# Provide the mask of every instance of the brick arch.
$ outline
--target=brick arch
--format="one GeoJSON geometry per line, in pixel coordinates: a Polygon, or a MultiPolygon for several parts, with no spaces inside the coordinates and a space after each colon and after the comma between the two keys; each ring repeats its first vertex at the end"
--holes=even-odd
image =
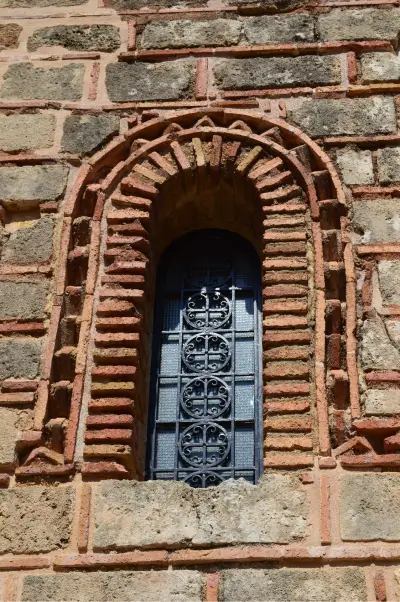
{"type": "Polygon", "coordinates": [[[355,283],[352,250],[348,237],[344,194],[329,158],[304,134],[282,121],[270,119],[263,114],[231,110],[177,112],[140,124],[115,140],[83,168],[66,207],[62,241],[64,256],[60,262],[55,309],[35,418],[38,447],[21,451],[20,476],[42,473],[67,475],[79,466],[86,476],[143,477],[149,356],[154,283],[157,260],[165,247],[178,236],[197,227],[225,227],[248,237],[263,258],[263,366],[266,445],[265,469],[296,468],[313,465],[313,455],[330,456],[332,446],[343,444],[352,419],[359,416],[355,331],[355,283]]]}

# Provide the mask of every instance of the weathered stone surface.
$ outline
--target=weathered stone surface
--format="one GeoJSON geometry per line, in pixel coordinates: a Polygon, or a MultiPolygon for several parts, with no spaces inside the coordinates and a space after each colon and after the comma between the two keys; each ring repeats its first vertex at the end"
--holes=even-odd
{"type": "Polygon", "coordinates": [[[336,56],[301,56],[299,57],[267,57],[243,59],[221,59],[216,61],[213,68],[217,86],[223,89],[235,90],[256,89],[265,88],[271,86],[289,86],[335,84],[341,82],[340,59],[336,56]]]}
{"type": "Polygon", "coordinates": [[[400,352],[394,343],[389,337],[387,330],[384,323],[381,319],[377,318],[374,320],[366,320],[363,325],[361,335],[361,356],[363,368],[373,370],[400,370],[400,352]]]}
{"type": "Polygon", "coordinates": [[[308,520],[308,500],[306,494],[296,478],[283,475],[270,475],[255,487],[243,481],[228,481],[215,488],[203,490],[192,489],[182,483],[151,481],[145,483],[123,482],[108,482],[98,486],[95,498],[95,518],[94,545],[96,549],[111,549],[142,546],[170,546],[190,542],[194,544],[255,543],[287,543],[306,536],[308,520]]]}
{"type": "Polygon", "coordinates": [[[54,114],[43,114],[39,115],[35,114],[17,115],[0,115],[0,151],[11,152],[51,147],[53,143],[56,122],[54,114]]]}
{"type": "Polygon", "coordinates": [[[399,218],[400,210],[400,199],[378,199],[376,200],[357,201],[353,206],[354,216],[354,225],[363,232],[360,242],[364,243],[387,242],[398,242],[400,234],[400,222],[399,218]]]}
{"type": "Polygon", "coordinates": [[[390,81],[397,82],[400,77],[400,61],[397,55],[389,53],[366,53],[361,56],[361,74],[363,83],[379,82],[384,81],[390,81]]]}
{"type": "Polygon", "coordinates": [[[123,482],[109,481],[100,484],[96,489],[94,512],[94,545],[96,549],[103,549],[144,546],[159,544],[169,546],[192,540],[197,531],[197,518],[193,503],[192,489],[182,483],[174,483],[159,481],[137,482],[123,482]],[[142,528],[146,523],[146,529],[142,528]]]}
{"type": "MultiPolygon", "coordinates": [[[[7,24],[0,24],[0,50],[11,48],[17,48],[18,46],[20,33],[22,32],[22,28],[19,24],[15,23],[11,23],[7,24]]],[[[0,4],[1,7],[1,1],[0,4]]]]}
{"type": "Polygon", "coordinates": [[[400,390],[393,389],[381,390],[369,389],[364,396],[364,406],[366,415],[387,415],[400,414],[400,390]]]}
{"type": "Polygon", "coordinates": [[[89,0],[0,0],[0,8],[28,8],[37,7],[60,6],[68,6],[86,4],[89,0]]]}
{"type": "Polygon", "coordinates": [[[226,46],[238,44],[242,28],[242,24],[240,21],[231,19],[216,19],[203,21],[187,20],[165,21],[153,21],[146,26],[142,36],[140,46],[145,49],[156,48],[174,48],[208,46],[226,46]]]}
{"type": "Polygon", "coordinates": [[[383,260],[378,263],[379,286],[382,298],[384,304],[400,304],[400,261],[395,261],[383,260]]]}
{"type": "Polygon", "coordinates": [[[384,184],[400,183],[400,148],[387,148],[379,150],[377,154],[378,172],[379,181],[384,184]]]}
{"type": "Polygon", "coordinates": [[[117,115],[71,115],[65,120],[62,142],[62,150],[66,152],[75,153],[88,153],[93,151],[101,145],[109,140],[111,136],[118,133],[120,120],[117,115]]]}
{"type": "Polygon", "coordinates": [[[195,490],[197,511],[199,516],[199,528],[192,542],[196,544],[249,543],[288,543],[306,536],[308,521],[308,501],[305,491],[298,482],[297,478],[284,475],[269,475],[256,486],[251,485],[243,481],[229,481],[215,488],[195,490]]]}
{"type": "Polygon", "coordinates": [[[337,163],[343,179],[344,183],[348,185],[365,185],[374,183],[372,156],[370,151],[357,151],[345,148],[337,151],[336,155],[337,159],[337,163]]]}
{"type": "Polygon", "coordinates": [[[52,218],[43,218],[26,227],[22,227],[12,232],[9,237],[4,243],[1,259],[6,262],[11,263],[25,264],[35,262],[43,262],[49,260],[52,254],[53,231],[54,225],[52,218]]]}
{"type": "Polygon", "coordinates": [[[368,541],[379,539],[390,541],[400,540],[400,515],[398,508],[400,493],[400,483],[398,474],[375,474],[350,474],[341,476],[341,501],[340,518],[342,539],[346,541],[368,541]]]}
{"type": "Polygon", "coordinates": [[[65,601],[94,602],[100,601],[121,602],[201,602],[202,576],[198,571],[184,570],[176,570],[172,571],[162,570],[164,571],[134,572],[122,571],[114,572],[76,573],[49,575],[30,575],[25,577],[23,587],[22,600],[28,602],[38,602],[42,601],[59,602],[65,601]]]}
{"type": "Polygon", "coordinates": [[[195,62],[190,59],[181,59],[175,61],[160,63],[151,63],[135,62],[131,64],[125,63],[115,63],[107,66],[106,79],[106,86],[109,97],[113,102],[156,100],[169,100],[185,98],[190,95],[194,84],[195,62]]]}
{"type": "Polygon", "coordinates": [[[393,99],[385,97],[375,97],[366,99],[326,99],[306,100],[292,103],[288,108],[288,119],[293,122],[311,136],[346,135],[369,135],[381,133],[388,133],[396,131],[396,120],[393,99]]]}
{"type": "Polygon", "coordinates": [[[368,8],[348,10],[334,9],[327,13],[318,16],[317,27],[321,40],[367,40],[369,39],[396,40],[400,30],[400,11],[398,8],[386,9],[378,9],[368,8]]]}
{"type": "Polygon", "coordinates": [[[120,45],[120,33],[117,27],[110,25],[58,25],[58,26],[42,28],[36,31],[30,36],[27,46],[30,52],[46,46],[60,46],[66,48],[67,50],[84,51],[112,52],[118,49],[120,45]]]}
{"type": "Polygon", "coordinates": [[[244,25],[244,33],[248,43],[252,45],[261,44],[277,43],[300,42],[314,41],[314,26],[311,16],[307,14],[284,14],[282,15],[264,15],[250,18],[245,20],[244,25]]]}
{"type": "Polygon", "coordinates": [[[0,341],[0,378],[3,379],[12,377],[17,378],[35,378],[38,374],[41,351],[41,342],[37,340],[29,338],[2,338],[0,341]]]}
{"type": "Polygon", "coordinates": [[[85,69],[84,64],[73,63],[60,67],[36,67],[31,63],[21,63],[19,64],[13,64],[9,66],[3,78],[3,83],[0,89],[0,98],[12,99],[37,100],[80,100],[82,95],[83,87],[83,80],[85,69]]]}
{"type": "Polygon", "coordinates": [[[222,573],[222,587],[223,595],[220,599],[226,602],[285,602],[289,600],[295,602],[362,602],[367,599],[365,576],[362,568],[325,568],[316,569],[253,569],[227,570],[222,573]]]}
{"type": "Polygon", "coordinates": [[[0,318],[40,319],[44,317],[45,313],[44,311],[48,293],[48,282],[44,281],[7,281],[0,281],[0,318]]]}
{"type": "Polygon", "coordinates": [[[0,554],[11,553],[26,554],[44,552],[66,547],[68,545],[70,536],[73,510],[74,492],[72,487],[50,487],[32,486],[19,489],[0,490],[0,554]]]}
{"type": "Polygon", "coordinates": [[[0,199],[4,205],[16,209],[23,210],[36,206],[41,202],[60,199],[65,190],[69,171],[68,167],[60,165],[37,165],[33,166],[9,166],[0,167],[0,199]]]}
{"type": "Polygon", "coordinates": [[[0,465],[3,467],[7,467],[12,468],[15,464],[16,457],[15,448],[15,444],[21,432],[31,427],[32,426],[31,411],[18,410],[2,407],[0,407],[0,421],[2,432],[0,439],[0,465]]]}

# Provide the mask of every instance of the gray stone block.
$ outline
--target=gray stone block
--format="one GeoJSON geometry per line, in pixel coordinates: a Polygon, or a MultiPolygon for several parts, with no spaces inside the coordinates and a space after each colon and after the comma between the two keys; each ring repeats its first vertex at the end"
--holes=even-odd
{"type": "Polygon", "coordinates": [[[353,224],[363,232],[360,242],[368,244],[378,242],[394,242],[398,243],[400,235],[400,199],[378,199],[374,200],[358,201],[353,205],[354,217],[353,224]]]}
{"type": "Polygon", "coordinates": [[[400,352],[397,348],[394,342],[389,336],[384,323],[379,317],[374,320],[365,320],[361,332],[361,355],[362,365],[364,369],[377,370],[400,370],[400,352]]]}
{"type": "Polygon", "coordinates": [[[388,133],[396,131],[396,121],[395,110],[392,98],[384,97],[375,97],[364,99],[321,99],[292,102],[288,109],[288,120],[297,125],[311,136],[354,135],[369,135],[383,133],[388,133]]]}
{"type": "Polygon", "coordinates": [[[73,514],[74,492],[72,487],[52,487],[32,486],[16,489],[0,490],[0,553],[32,554],[42,552],[49,552],[60,548],[64,548],[69,544],[73,514]]]}
{"type": "Polygon", "coordinates": [[[202,574],[196,571],[186,570],[177,570],[171,571],[163,570],[161,571],[136,572],[120,571],[116,572],[74,573],[50,575],[29,575],[24,578],[22,600],[28,602],[62,602],[67,600],[71,602],[96,602],[100,601],[121,602],[202,602],[202,574]]]}
{"type": "Polygon", "coordinates": [[[25,378],[32,379],[38,376],[39,366],[41,351],[41,341],[29,338],[2,338],[0,341],[0,379],[12,378],[25,378]]]}
{"type": "Polygon", "coordinates": [[[28,51],[32,52],[42,47],[51,46],[61,46],[68,50],[85,51],[114,52],[120,47],[120,34],[119,30],[116,26],[108,25],[57,25],[59,26],[48,27],[37,30],[29,37],[27,45],[28,51]]]}
{"type": "Polygon", "coordinates": [[[37,67],[30,63],[11,64],[3,77],[3,81],[0,91],[0,98],[8,99],[31,100],[80,100],[82,96],[85,67],[83,64],[73,63],[60,67],[37,67]]]}
{"type": "Polygon", "coordinates": [[[140,483],[130,482],[108,482],[97,486],[95,498],[94,548],[99,549],[116,549],[146,546],[175,546],[179,544],[211,545],[237,543],[288,543],[306,536],[307,532],[309,505],[306,493],[296,477],[281,475],[269,475],[255,487],[244,481],[228,481],[215,488],[203,490],[192,489],[183,483],[157,481],[140,483]]]}
{"type": "Polygon", "coordinates": [[[384,184],[391,184],[400,182],[400,148],[387,148],[379,150],[377,153],[378,173],[379,181],[384,184]]]}
{"type": "Polygon", "coordinates": [[[0,24],[0,50],[11,48],[17,48],[19,43],[19,38],[23,28],[19,24],[15,23],[11,23],[7,24],[0,24]]]}
{"type": "Polygon", "coordinates": [[[47,281],[12,281],[6,280],[0,282],[0,318],[39,319],[45,317],[45,309],[49,286],[47,281]]]}
{"type": "Polygon", "coordinates": [[[373,415],[389,415],[400,414],[400,390],[392,389],[379,390],[369,389],[364,396],[364,404],[365,414],[370,416],[373,415]]]}
{"type": "Polygon", "coordinates": [[[160,48],[174,48],[208,46],[226,46],[238,44],[242,28],[241,21],[230,19],[201,20],[190,20],[162,21],[153,21],[145,27],[144,31],[141,38],[140,45],[143,49],[160,48]]]}
{"type": "Polygon", "coordinates": [[[120,118],[116,115],[71,115],[65,120],[62,142],[62,150],[66,152],[75,153],[90,153],[106,142],[115,134],[119,133],[120,118]]]}
{"type": "Polygon", "coordinates": [[[195,74],[195,62],[191,59],[181,59],[175,61],[156,63],[135,62],[130,64],[126,63],[115,63],[107,65],[106,78],[106,86],[110,100],[114,102],[126,102],[152,100],[170,100],[187,98],[192,94],[195,74]]]}
{"type": "Polygon", "coordinates": [[[173,546],[183,542],[191,541],[197,532],[198,523],[193,501],[192,489],[182,483],[174,483],[159,481],[137,482],[123,482],[110,481],[99,484],[96,488],[94,510],[94,548],[99,549],[150,546],[158,544],[168,546],[173,546]]]}
{"type": "Polygon", "coordinates": [[[244,21],[244,32],[247,42],[252,45],[275,43],[302,42],[310,42],[314,40],[314,25],[311,15],[307,14],[283,14],[279,15],[265,15],[249,18],[244,21]]]}
{"type": "Polygon", "coordinates": [[[380,9],[371,8],[347,9],[333,9],[327,13],[320,14],[317,21],[317,30],[321,39],[326,41],[337,40],[392,40],[396,41],[400,30],[400,12],[399,8],[380,9]]]}
{"type": "Polygon", "coordinates": [[[17,229],[10,234],[8,239],[4,243],[1,258],[4,262],[19,264],[25,264],[35,262],[43,262],[49,260],[52,255],[53,232],[54,224],[52,218],[44,218],[39,220],[29,227],[17,229]]]}
{"type": "Polygon", "coordinates": [[[15,210],[24,210],[38,206],[41,202],[54,200],[58,200],[63,194],[66,188],[69,171],[68,167],[61,165],[36,165],[34,166],[4,166],[0,167],[0,199],[6,207],[12,208],[15,210]]]}
{"type": "Polygon", "coordinates": [[[11,468],[15,466],[16,459],[15,444],[22,432],[32,427],[32,412],[28,411],[13,409],[4,407],[0,407],[0,422],[1,426],[0,449],[0,465],[4,468],[11,468]]]}
{"type": "Polygon", "coordinates": [[[371,151],[357,151],[345,148],[337,151],[336,155],[337,159],[337,163],[344,182],[346,185],[365,185],[374,183],[374,177],[371,151]]]}
{"type": "Polygon", "coordinates": [[[395,261],[383,260],[378,263],[379,286],[382,298],[384,304],[400,304],[400,261],[395,261]]]}
{"type": "Polygon", "coordinates": [[[361,55],[361,74],[363,83],[370,83],[386,81],[393,82],[398,82],[400,75],[400,61],[398,56],[394,54],[381,52],[383,53],[368,53],[361,55]]]}
{"type": "Polygon", "coordinates": [[[233,90],[258,89],[267,87],[333,84],[338,84],[341,80],[340,58],[336,56],[301,56],[299,57],[268,57],[241,59],[220,59],[215,62],[213,70],[217,86],[222,89],[233,90]]]}
{"type": "Polygon", "coordinates": [[[375,474],[348,474],[341,477],[340,519],[342,539],[346,541],[368,541],[377,540],[396,541],[400,540],[400,515],[398,507],[398,502],[400,494],[400,481],[398,473],[388,474],[373,473],[375,474]]]}
{"type": "Polygon", "coordinates": [[[305,602],[364,602],[367,598],[365,576],[362,568],[321,568],[315,569],[253,569],[227,570],[222,572],[222,587],[223,595],[220,599],[225,602],[305,602]]]}
{"type": "Polygon", "coordinates": [[[0,151],[11,152],[29,150],[51,147],[53,144],[56,120],[55,115],[49,114],[32,114],[20,115],[17,114],[13,115],[0,115],[0,151]]]}

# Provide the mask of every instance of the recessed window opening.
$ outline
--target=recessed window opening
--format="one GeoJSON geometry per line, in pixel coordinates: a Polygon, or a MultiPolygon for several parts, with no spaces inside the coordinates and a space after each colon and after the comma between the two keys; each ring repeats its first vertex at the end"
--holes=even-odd
{"type": "Polygon", "coordinates": [[[183,481],[194,487],[206,487],[220,484],[223,480],[243,478],[251,483],[256,483],[260,475],[262,452],[261,368],[261,278],[260,261],[253,247],[239,235],[223,230],[199,230],[186,235],[173,244],[165,253],[158,268],[154,325],[152,374],[150,394],[149,435],[147,474],[149,479],[183,481]]]}

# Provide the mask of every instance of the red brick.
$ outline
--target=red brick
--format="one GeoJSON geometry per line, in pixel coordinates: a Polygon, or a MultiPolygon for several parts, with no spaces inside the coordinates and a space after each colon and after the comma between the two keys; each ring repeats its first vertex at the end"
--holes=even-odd
{"type": "Polygon", "coordinates": [[[79,556],[75,554],[67,555],[59,555],[54,560],[54,567],[59,569],[76,568],[86,569],[106,567],[143,566],[159,565],[162,566],[168,564],[168,552],[163,550],[153,550],[151,551],[139,551],[123,553],[105,554],[91,554],[79,556]]]}
{"type": "MultiPolygon", "coordinates": [[[[307,284],[308,280],[307,272],[303,271],[279,272],[281,271],[273,271],[269,272],[264,272],[262,279],[264,285],[266,284],[277,283],[281,286],[284,285],[281,283],[286,283],[307,284]]],[[[268,290],[269,286],[263,289],[263,295],[264,291],[268,290]]]]}
{"type": "Polygon", "coordinates": [[[205,602],[218,602],[219,598],[218,594],[219,584],[219,573],[212,573],[207,575],[206,580],[206,591],[205,602]]]}
{"type": "Polygon", "coordinates": [[[312,427],[312,422],[310,418],[306,417],[298,417],[296,418],[268,418],[264,420],[264,429],[268,431],[277,432],[287,432],[291,431],[296,432],[306,432],[311,431],[312,427]]]}
{"type": "Polygon", "coordinates": [[[310,402],[307,398],[306,400],[286,401],[275,401],[265,402],[263,406],[268,415],[273,414],[284,414],[301,413],[310,410],[310,402]]]}
{"type": "Polygon", "coordinates": [[[4,393],[5,391],[12,392],[23,392],[36,391],[38,385],[38,381],[34,380],[29,381],[25,380],[6,380],[1,383],[1,388],[4,393]]]}
{"type": "Polygon", "coordinates": [[[122,365],[121,366],[115,365],[109,366],[103,366],[97,367],[92,369],[92,377],[96,377],[113,378],[128,376],[134,376],[136,372],[136,366],[122,365]]]}
{"type": "MultiPolygon", "coordinates": [[[[88,416],[86,424],[87,424],[87,427],[94,428],[101,428],[108,427],[106,428],[117,427],[128,427],[132,426],[133,422],[133,417],[129,414],[106,414],[104,415],[98,414],[94,416],[88,416]]],[[[131,400],[125,400],[130,402],[131,406],[131,400]]],[[[119,401],[125,401],[123,400],[117,399],[119,401]]],[[[96,400],[97,402],[104,400],[96,400]]]]}
{"type": "Polygon", "coordinates": [[[310,347],[290,346],[280,346],[271,348],[263,352],[263,358],[265,361],[286,360],[294,360],[299,359],[304,360],[308,360],[310,353],[310,347]]]}
{"type": "Polygon", "coordinates": [[[307,267],[307,261],[304,259],[272,259],[270,260],[263,260],[263,266],[264,270],[295,270],[299,269],[299,270],[303,269],[307,267]]]}
{"type": "Polygon", "coordinates": [[[5,405],[3,404],[10,405],[8,404],[16,405],[20,405],[31,404],[34,402],[35,394],[32,392],[22,392],[18,393],[4,393],[0,394],[0,405],[5,405]]]}
{"type": "Polygon", "coordinates": [[[263,462],[264,468],[287,468],[285,467],[301,468],[311,466],[313,466],[314,461],[313,456],[302,454],[282,453],[280,454],[269,454],[264,458],[263,462]]]}
{"type": "Polygon", "coordinates": [[[287,329],[294,328],[292,329],[301,328],[305,328],[308,326],[308,322],[307,318],[290,316],[284,316],[286,317],[270,318],[265,318],[263,321],[263,327],[266,329],[273,329],[278,328],[287,329]]]}
{"type": "Polygon", "coordinates": [[[303,362],[269,362],[262,372],[265,379],[274,380],[282,379],[286,380],[291,379],[295,379],[308,378],[309,374],[309,367],[307,363],[303,362]]]}
{"type": "Polygon", "coordinates": [[[270,286],[263,288],[263,299],[268,298],[274,298],[285,297],[283,298],[292,297],[302,297],[307,296],[308,292],[308,288],[307,287],[294,284],[295,285],[285,284],[279,284],[277,285],[270,286]]]}
{"type": "Polygon", "coordinates": [[[112,346],[116,346],[120,345],[123,346],[130,345],[134,347],[138,346],[139,340],[139,333],[109,333],[107,334],[96,334],[95,340],[97,345],[112,346]]]}
{"type": "Polygon", "coordinates": [[[89,444],[102,443],[108,443],[112,444],[114,443],[129,444],[132,439],[132,429],[121,429],[111,428],[109,429],[87,430],[85,436],[85,442],[89,444]]]}
{"type": "Polygon", "coordinates": [[[263,302],[263,312],[266,313],[277,314],[282,313],[305,314],[307,313],[308,306],[306,302],[298,301],[287,300],[278,302],[269,301],[263,302]]]}
{"type": "MultiPolygon", "coordinates": [[[[122,412],[124,413],[133,411],[133,404],[132,399],[128,398],[110,397],[103,398],[93,399],[89,401],[89,412],[122,412]]],[[[94,418],[94,416],[89,416],[87,420],[88,420],[88,425],[90,419],[94,418]]]]}
{"type": "Polygon", "coordinates": [[[281,383],[277,384],[270,384],[263,387],[263,394],[268,397],[283,396],[291,396],[306,395],[310,393],[310,388],[309,384],[305,383],[281,383]]]}
{"type": "Polygon", "coordinates": [[[321,541],[322,545],[331,545],[331,529],[330,506],[330,494],[329,483],[326,475],[321,475],[321,480],[320,484],[321,490],[321,541]]]}
{"type": "Polygon", "coordinates": [[[264,446],[265,444],[265,449],[272,450],[278,450],[293,451],[297,450],[302,451],[308,451],[313,449],[313,443],[311,438],[307,437],[296,437],[274,436],[275,437],[270,436],[265,439],[264,446]]]}
{"type": "Polygon", "coordinates": [[[311,343],[311,336],[309,331],[303,330],[305,331],[289,332],[269,332],[263,336],[263,347],[272,347],[278,345],[286,344],[311,343]]]}
{"type": "Polygon", "coordinates": [[[84,483],[82,486],[80,508],[78,528],[77,546],[80,553],[86,552],[88,547],[90,520],[91,498],[91,485],[84,483]]]}
{"type": "MultiPolygon", "coordinates": [[[[123,465],[116,462],[100,461],[96,462],[87,462],[83,464],[82,469],[82,475],[87,477],[100,478],[128,478],[130,475],[129,471],[123,465]]],[[[107,556],[111,559],[113,557],[107,556]]]]}

